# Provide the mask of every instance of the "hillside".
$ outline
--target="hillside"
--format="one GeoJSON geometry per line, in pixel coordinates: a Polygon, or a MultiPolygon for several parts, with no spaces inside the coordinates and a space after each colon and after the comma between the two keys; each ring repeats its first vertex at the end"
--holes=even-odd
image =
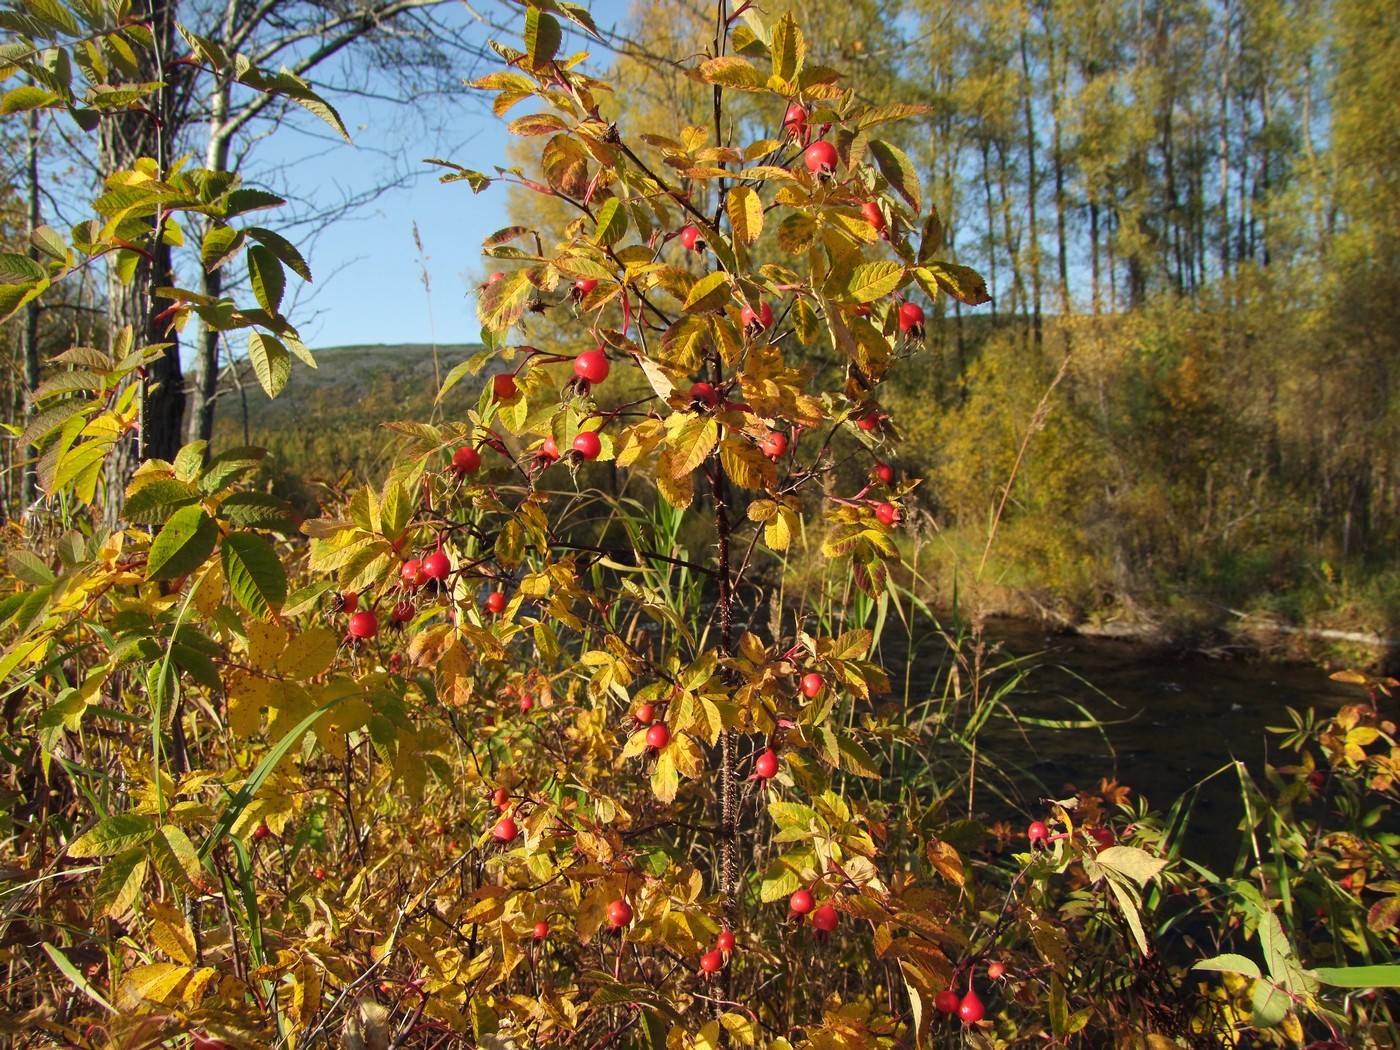
{"type": "MultiPolygon", "coordinates": [[[[392,441],[380,425],[387,420],[426,420],[431,416],[436,385],[433,347],[422,344],[384,345],[338,346],[314,351],[318,367],[312,370],[297,361],[282,395],[269,401],[250,374],[243,376],[244,396],[235,391],[220,404],[215,435],[216,446],[247,443],[266,447],[276,460],[275,467],[309,479],[328,479],[350,470],[363,477],[378,475],[392,441]]],[[[451,391],[441,411],[458,413],[476,400],[480,382],[469,377],[451,391]]],[[[437,347],[438,368],[443,375],[480,347],[457,344],[437,347]]]]}

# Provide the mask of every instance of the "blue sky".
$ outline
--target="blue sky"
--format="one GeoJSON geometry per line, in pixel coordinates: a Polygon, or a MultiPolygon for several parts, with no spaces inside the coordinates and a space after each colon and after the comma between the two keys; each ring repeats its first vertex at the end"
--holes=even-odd
{"type": "MultiPolygon", "coordinates": [[[[319,132],[278,134],[261,146],[247,172],[255,184],[260,166],[288,166],[277,178],[291,192],[324,203],[357,194],[396,174],[409,176],[409,185],[386,191],[374,201],[319,231],[297,230],[291,235],[304,249],[316,281],[288,313],[311,349],[351,344],[475,342],[479,334],[470,284],[485,273],[479,247],[484,237],[505,224],[506,187],[495,185],[475,196],[466,183],[439,184],[441,169],[420,164],[424,157],[443,157],[490,174],[507,163],[504,123],[464,87],[462,104],[435,113],[445,126],[437,131],[426,130],[423,118],[386,103],[331,96],[356,144],[339,146],[319,132]],[[422,240],[431,290],[431,305],[422,282],[423,266],[412,236],[415,222],[422,240]]],[[[601,28],[621,24],[629,0],[592,0],[588,5],[601,28]]],[[[463,31],[483,41],[488,33],[462,14],[463,31]]],[[[575,39],[571,49],[591,50],[600,64],[609,57],[600,45],[585,46],[575,39]]]]}

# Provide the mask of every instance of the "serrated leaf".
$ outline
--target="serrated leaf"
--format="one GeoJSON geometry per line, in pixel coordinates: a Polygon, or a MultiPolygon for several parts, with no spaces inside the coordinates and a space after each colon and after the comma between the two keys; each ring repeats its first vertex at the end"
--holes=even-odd
{"type": "Polygon", "coordinates": [[[45,586],[53,583],[57,578],[47,563],[33,552],[21,549],[14,549],[9,552],[7,561],[10,572],[21,582],[34,586],[45,586]]]}
{"type": "Polygon", "coordinates": [[[141,815],[128,813],[110,816],[103,819],[93,828],[69,844],[67,850],[69,856],[80,858],[103,856],[118,853],[145,842],[155,834],[156,826],[150,819],[141,815]]]}
{"type": "Polygon", "coordinates": [[[280,262],[269,249],[261,245],[253,245],[247,251],[247,262],[250,279],[257,302],[267,313],[276,316],[279,312],[285,288],[285,275],[280,262]]]}
{"type": "Polygon", "coordinates": [[[494,332],[503,332],[515,324],[523,314],[534,291],[525,271],[518,270],[508,273],[500,279],[487,285],[478,296],[478,318],[483,327],[494,332]]]}
{"type": "Polygon", "coordinates": [[[686,298],[683,308],[686,314],[707,313],[722,310],[731,298],[728,274],[723,271],[716,271],[706,275],[694,284],[686,298]]]}
{"type": "Polygon", "coordinates": [[[172,579],[190,572],[202,565],[213,551],[218,539],[218,527],[208,513],[199,504],[182,508],[171,515],[151,545],[146,566],[148,580],[172,579]]]}
{"type": "Polygon", "coordinates": [[[287,239],[274,231],[259,227],[248,227],[245,231],[247,235],[272,252],[282,264],[306,281],[312,281],[312,272],[297,248],[287,239]]]}
{"type": "Polygon", "coordinates": [[[165,478],[149,482],[130,493],[124,506],[124,515],[129,521],[145,524],[162,524],[175,511],[198,501],[199,492],[188,483],[171,478],[165,478]]]}
{"type": "Polygon", "coordinates": [[[805,45],[801,31],[791,13],[786,11],[772,31],[771,51],[773,62],[773,75],[783,81],[792,82],[801,70],[805,59],[805,45]]]}
{"type": "Polygon", "coordinates": [[[285,346],[274,336],[250,330],[248,338],[248,355],[258,379],[269,398],[276,398],[284,388],[290,373],[290,356],[285,346]]]}
{"type": "Polygon", "coordinates": [[[766,491],[776,488],[777,480],[776,466],[756,447],[748,442],[730,438],[723,441],[720,449],[721,463],[726,475],[742,488],[766,491]]]}
{"type": "Polygon", "coordinates": [[[910,206],[916,213],[921,210],[920,182],[917,170],[908,156],[898,148],[882,140],[872,139],[869,144],[870,151],[881,173],[890,185],[910,206]]]}
{"type": "Polygon", "coordinates": [[[1099,851],[1095,857],[1096,862],[1103,867],[1116,871],[1130,878],[1140,886],[1145,886],[1147,882],[1161,872],[1167,864],[1165,859],[1153,856],[1140,848],[1131,846],[1111,846],[1099,851]]]}
{"type": "Polygon", "coordinates": [[[554,58],[562,42],[562,32],[558,20],[534,7],[527,9],[524,37],[528,67],[533,70],[544,70],[554,58]]]}
{"type": "Polygon", "coordinates": [[[594,240],[599,244],[609,246],[616,244],[626,233],[628,222],[628,214],[618,197],[608,198],[598,210],[594,240]]]}
{"type": "Polygon", "coordinates": [[[719,428],[715,418],[704,415],[696,415],[686,420],[668,439],[668,468],[673,479],[690,475],[706,460],[719,441],[719,428]]]}
{"type": "Polygon", "coordinates": [[[855,268],[847,285],[847,295],[856,302],[863,303],[873,302],[886,297],[898,288],[904,277],[904,269],[901,264],[890,261],[877,261],[859,265],[855,268]]]}
{"type": "Polygon", "coordinates": [[[214,272],[233,258],[243,246],[245,242],[244,232],[225,225],[215,225],[208,230],[201,244],[201,262],[207,272],[214,272]]]}
{"type": "Polygon", "coordinates": [[[925,268],[932,276],[939,287],[962,303],[970,305],[979,305],[992,301],[984,280],[974,269],[960,265],[942,262],[928,264],[925,268]]]}
{"type": "Polygon", "coordinates": [[[761,234],[764,223],[763,203],[756,191],[747,186],[739,185],[731,188],[726,201],[726,209],[736,239],[745,244],[754,244],[761,234]]]}
{"type": "Polygon", "coordinates": [[[704,61],[696,70],[696,77],[706,83],[723,87],[746,91],[767,91],[767,78],[764,74],[745,59],[733,56],[722,56],[704,61]]]}
{"type": "Polygon", "coordinates": [[[234,532],[225,537],[222,543],[223,570],[234,598],[252,615],[262,618],[279,611],[287,596],[287,581],[284,568],[276,553],[264,538],[252,532],[234,532]]]}

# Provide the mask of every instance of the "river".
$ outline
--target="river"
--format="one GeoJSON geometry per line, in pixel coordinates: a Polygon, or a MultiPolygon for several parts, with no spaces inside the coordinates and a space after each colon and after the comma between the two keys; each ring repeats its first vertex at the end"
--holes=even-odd
{"type": "MultiPolygon", "coordinates": [[[[1034,624],[994,619],[985,633],[1001,649],[989,659],[994,664],[1014,655],[1030,673],[1005,699],[1016,719],[1083,721],[1078,705],[1103,723],[1103,729],[1053,728],[1000,718],[990,722],[979,743],[993,762],[999,757],[1022,768],[1023,815],[1044,813],[1037,803],[1038,781],[1052,797],[1065,797],[1070,786],[1092,790],[1105,778],[1127,785],[1162,813],[1180,796],[1200,784],[1185,842],[1186,854],[1209,864],[1230,865],[1240,842],[1238,826],[1243,813],[1238,775],[1230,764],[1239,759],[1261,783],[1265,764],[1290,765],[1297,756],[1280,749],[1278,736],[1265,727],[1293,725],[1286,708],[1332,712],[1345,703],[1367,699],[1361,688],[1332,681],[1326,672],[1310,666],[1220,660],[1189,653],[1174,654],[1128,642],[1064,635],[1048,636],[1034,624]]],[[[947,650],[933,637],[922,637],[906,665],[908,638],[887,629],[880,658],[893,673],[908,665],[910,703],[940,690],[938,667],[947,650]]],[[[1006,807],[986,798],[984,816],[1007,817],[1006,807]]]]}

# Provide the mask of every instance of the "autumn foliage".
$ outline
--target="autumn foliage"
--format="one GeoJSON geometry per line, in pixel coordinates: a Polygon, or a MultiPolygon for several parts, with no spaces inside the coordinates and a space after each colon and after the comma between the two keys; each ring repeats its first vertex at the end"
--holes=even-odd
{"type": "MultiPolygon", "coordinates": [[[[7,851],[25,878],[5,899],[13,940],[34,950],[11,955],[13,1030],[78,1046],[254,1046],[623,1045],[897,1046],[1114,1031],[1125,1018],[1164,1039],[1208,1039],[1221,1015],[1156,955],[1145,919],[1158,904],[1169,858],[1150,818],[1125,828],[1113,792],[1045,803],[1034,833],[964,820],[960,787],[909,793],[889,757],[929,744],[939,729],[904,721],[865,625],[827,634],[770,607],[764,584],[819,506],[822,555],[874,600],[898,570],[902,506],[918,483],[887,468],[900,423],[880,399],[887,375],[920,364],[925,301],[987,298],[977,274],[939,259],[943,230],[910,159],[881,132],[919,107],[864,105],[834,70],[810,63],[795,19],[731,18],[690,75],[714,89],[715,125],[639,136],[606,120],[606,87],[561,53],[561,18],[593,31],[581,8],[530,0],[520,50],[498,45],[504,68],[477,81],[515,132],[539,144],[539,172],[450,170],[444,181],[520,183],[577,213],[555,245],[512,226],[484,245],[500,272],[479,291],[485,350],[448,374],[439,398],[473,389],[475,402],[447,422],[388,421],[403,447],[384,483],[337,489],[308,521],[253,484],[261,452],[189,445],[171,462],[146,459],[126,485],[121,529],[97,528],[104,455],[139,429],[144,335],[118,332],[110,352],[78,347],[57,361],[29,433],[55,517],[11,538],[2,659],[14,792],[7,851]],[[547,310],[572,317],[575,352],[551,354],[529,344],[530,317],[547,310]],[[1073,981],[1093,964],[1132,970],[1132,995],[1102,997],[1073,981]],[[723,117],[733,91],[760,99],[767,126],[733,129],[723,117]],[[603,468],[627,473],[624,495],[606,495],[586,483],[603,468]],[[836,488],[837,469],[856,462],[871,480],[856,491],[836,488]],[[703,550],[679,541],[683,521],[704,521],[703,550]],[[607,394],[627,377],[646,392],[625,402],[607,394]]],[[[274,396],[303,347],[280,309],[284,270],[299,272],[297,250],[270,230],[239,225],[245,206],[274,204],[223,174],[143,165],[115,173],[81,244],[47,231],[36,295],[87,255],[140,266],[143,243],[187,220],[206,268],[249,254],[256,307],[153,284],[156,314],[244,329],[259,377],[274,396]]],[[[112,48],[144,43],[127,23],[101,30],[112,48]]],[[[243,68],[190,40],[196,66],[243,68]]],[[[298,100],[337,126],[333,110],[302,87],[298,100]]],[[[253,89],[289,89],[245,73],[253,89]]]]}

